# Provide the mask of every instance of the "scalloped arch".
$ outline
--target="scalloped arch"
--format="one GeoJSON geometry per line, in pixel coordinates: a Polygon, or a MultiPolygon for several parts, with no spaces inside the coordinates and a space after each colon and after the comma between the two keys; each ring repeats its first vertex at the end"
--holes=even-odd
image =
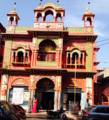
{"type": "Polygon", "coordinates": [[[52,81],[54,85],[55,88],[55,85],[54,80],[49,77],[43,77],[39,78],[36,82],[36,85],[40,80],[44,79],[48,79],[52,81]]]}
{"type": "Polygon", "coordinates": [[[42,42],[46,40],[51,40],[53,42],[55,42],[53,43],[57,46],[56,47],[58,46],[56,42],[53,40],[49,38],[44,39],[40,40],[40,43],[38,39],[38,50],[41,43],[42,42]]]}
{"type": "Polygon", "coordinates": [[[51,11],[53,12],[53,16],[56,14],[54,9],[53,8],[49,9],[51,8],[45,8],[44,13],[44,17],[45,15],[45,13],[50,10],[51,11]]]}
{"type": "Polygon", "coordinates": [[[17,78],[13,80],[10,85],[9,88],[11,88],[12,84],[16,83],[18,80],[23,80],[23,84],[24,82],[26,86],[29,86],[29,82],[24,78],[17,78]]]}
{"type": "Polygon", "coordinates": [[[83,92],[83,87],[81,83],[77,80],[68,80],[70,81],[66,81],[64,84],[64,85],[71,82],[72,81],[76,81],[78,84],[80,89],[81,87],[83,92]]]}

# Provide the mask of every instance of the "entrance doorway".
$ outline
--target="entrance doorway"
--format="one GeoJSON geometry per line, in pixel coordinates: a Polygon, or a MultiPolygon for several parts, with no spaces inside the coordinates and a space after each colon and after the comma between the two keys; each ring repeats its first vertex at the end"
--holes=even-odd
{"type": "Polygon", "coordinates": [[[54,109],[54,93],[52,92],[43,92],[42,95],[42,108],[45,109],[54,109]]]}
{"type": "MultiPolygon", "coordinates": [[[[66,105],[67,103],[66,107],[67,105],[67,110],[69,110],[69,105],[70,101],[74,102],[74,97],[74,93],[67,93],[67,100],[66,105]]],[[[76,101],[75,102],[78,103],[79,109],[80,111],[80,105],[81,97],[81,93],[76,93],[76,101]]]]}
{"type": "Polygon", "coordinates": [[[44,79],[39,80],[37,84],[36,85],[37,89],[36,93],[35,97],[36,96],[35,98],[37,98],[39,102],[40,108],[43,109],[54,109],[54,85],[53,81],[47,78],[42,78],[44,79]]]}

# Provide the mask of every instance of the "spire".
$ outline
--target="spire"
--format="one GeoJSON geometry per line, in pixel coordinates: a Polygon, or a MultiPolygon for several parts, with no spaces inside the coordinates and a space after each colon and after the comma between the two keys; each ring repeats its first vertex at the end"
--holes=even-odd
{"type": "Polygon", "coordinates": [[[51,4],[51,0],[49,1],[51,4]]]}
{"type": "Polygon", "coordinates": [[[58,4],[58,7],[60,7],[60,3],[59,0],[57,0],[58,4]]]}
{"type": "Polygon", "coordinates": [[[40,0],[40,4],[38,5],[42,6],[42,0],[40,0]]]}
{"type": "Polygon", "coordinates": [[[89,11],[89,6],[90,2],[88,2],[88,6],[87,6],[86,10],[89,11]]]}
{"type": "Polygon", "coordinates": [[[16,9],[16,3],[14,3],[15,5],[13,11],[17,10],[16,9]]]}

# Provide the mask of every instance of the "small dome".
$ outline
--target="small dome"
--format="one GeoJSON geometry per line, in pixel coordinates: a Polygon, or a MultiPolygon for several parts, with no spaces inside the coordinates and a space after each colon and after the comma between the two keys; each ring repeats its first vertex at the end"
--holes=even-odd
{"type": "Polygon", "coordinates": [[[40,6],[36,8],[39,10],[42,10],[43,8],[44,7],[40,6]]]}
{"type": "Polygon", "coordinates": [[[52,3],[48,3],[44,5],[44,9],[46,7],[51,7],[55,8],[55,5],[52,3]]]}
{"type": "Polygon", "coordinates": [[[92,12],[88,11],[84,14],[92,14],[92,12]]]}
{"type": "Polygon", "coordinates": [[[14,11],[11,11],[10,14],[18,14],[14,11]]]}
{"type": "Polygon", "coordinates": [[[56,9],[60,10],[64,8],[61,7],[60,6],[56,7],[56,9]]]}

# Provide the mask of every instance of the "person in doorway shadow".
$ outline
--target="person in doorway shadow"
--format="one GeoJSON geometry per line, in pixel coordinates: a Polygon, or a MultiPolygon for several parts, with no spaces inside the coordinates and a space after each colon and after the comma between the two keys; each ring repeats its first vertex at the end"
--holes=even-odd
{"type": "Polygon", "coordinates": [[[33,110],[32,108],[32,113],[36,113],[38,104],[38,100],[37,99],[34,101],[33,110]]]}

